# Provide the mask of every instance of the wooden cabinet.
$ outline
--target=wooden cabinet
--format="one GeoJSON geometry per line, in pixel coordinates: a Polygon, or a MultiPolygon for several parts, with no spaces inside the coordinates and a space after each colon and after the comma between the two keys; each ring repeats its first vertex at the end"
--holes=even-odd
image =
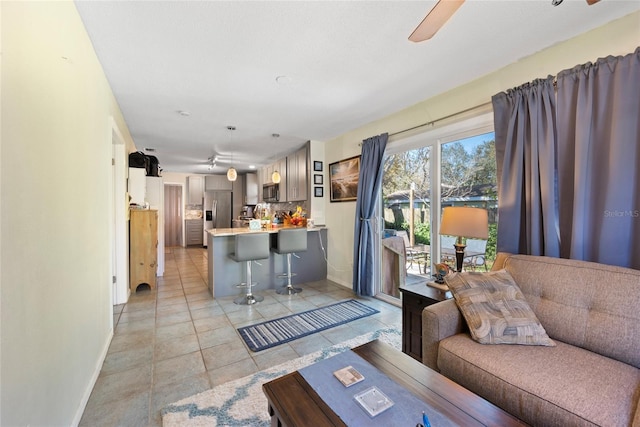
{"type": "Polygon", "coordinates": [[[202,205],[203,201],[204,185],[204,176],[189,176],[187,180],[188,187],[187,192],[187,204],[192,205],[202,205]]]}
{"type": "Polygon", "coordinates": [[[232,191],[233,187],[233,182],[228,180],[227,175],[206,175],[205,178],[205,182],[204,191],[214,191],[219,190],[232,191]]]}
{"type": "Polygon", "coordinates": [[[186,235],[186,245],[198,245],[203,246],[203,219],[187,219],[185,227],[186,235]]]}
{"type": "Polygon", "coordinates": [[[158,227],[158,212],[155,210],[132,210],[130,213],[130,289],[134,293],[140,284],[146,284],[153,290],[156,286],[157,254],[158,237],[157,233],[158,227]]]}
{"type": "Polygon", "coordinates": [[[444,292],[421,283],[416,285],[406,285],[399,287],[402,294],[402,351],[422,363],[422,311],[426,307],[451,297],[449,292],[444,292]]]}
{"type": "Polygon", "coordinates": [[[308,191],[308,186],[307,145],[287,157],[287,201],[303,201],[307,199],[308,191]]]}

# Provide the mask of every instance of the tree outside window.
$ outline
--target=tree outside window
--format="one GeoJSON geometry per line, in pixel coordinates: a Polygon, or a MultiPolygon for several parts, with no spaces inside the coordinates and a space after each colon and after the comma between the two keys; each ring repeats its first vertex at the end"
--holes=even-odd
{"type": "Polygon", "coordinates": [[[464,205],[484,208],[488,210],[490,227],[486,253],[489,267],[495,257],[495,249],[497,226],[497,186],[494,133],[488,133],[442,145],[441,174],[441,200],[439,204],[432,202],[430,195],[430,175],[432,151],[430,147],[423,147],[391,155],[386,159],[382,186],[384,209],[385,228],[391,230],[409,230],[409,219],[413,208],[414,222],[414,244],[431,244],[430,223],[430,211],[432,207],[460,206],[464,205]],[[411,183],[415,185],[413,193],[413,206],[410,206],[411,183]]]}

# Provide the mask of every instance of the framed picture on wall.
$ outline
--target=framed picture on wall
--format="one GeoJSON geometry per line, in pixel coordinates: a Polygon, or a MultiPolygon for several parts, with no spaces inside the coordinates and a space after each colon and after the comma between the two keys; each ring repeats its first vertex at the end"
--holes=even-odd
{"type": "Polygon", "coordinates": [[[321,161],[314,161],[313,164],[313,170],[316,171],[322,171],[323,169],[323,162],[321,161]]]}
{"type": "Polygon", "coordinates": [[[314,196],[317,197],[323,197],[323,187],[314,187],[314,196]]]}
{"type": "Polygon", "coordinates": [[[323,175],[321,174],[314,174],[314,184],[317,185],[322,185],[323,183],[323,175]]]}
{"type": "Polygon", "coordinates": [[[336,202],[355,201],[357,198],[357,192],[359,176],[360,162],[360,157],[359,155],[336,162],[329,165],[330,186],[330,202],[336,202]]]}

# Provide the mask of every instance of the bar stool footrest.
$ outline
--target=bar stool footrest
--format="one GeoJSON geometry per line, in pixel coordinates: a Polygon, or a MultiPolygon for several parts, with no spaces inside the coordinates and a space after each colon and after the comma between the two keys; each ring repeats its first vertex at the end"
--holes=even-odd
{"type": "MultiPolygon", "coordinates": [[[[241,282],[243,283],[236,284],[235,287],[238,288],[246,288],[248,287],[246,282],[241,282]]],[[[252,282],[252,287],[256,287],[258,284],[258,282],[252,282]]]]}

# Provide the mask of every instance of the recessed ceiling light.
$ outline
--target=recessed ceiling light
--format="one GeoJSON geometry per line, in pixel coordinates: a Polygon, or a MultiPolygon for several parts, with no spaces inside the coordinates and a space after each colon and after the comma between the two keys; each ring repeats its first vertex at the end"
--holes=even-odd
{"type": "Polygon", "coordinates": [[[248,165],[249,169],[254,169],[257,167],[254,165],[249,165],[249,167],[248,165]]]}
{"type": "Polygon", "coordinates": [[[277,76],[275,80],[278,84],[282,85],[286,85],[290,83],[291,83],[291,77],[284,75],[280,75],[282,76],[277,76]]]}
{"type": "Polygon", "coordinates": [[[188,111],[182,110],[178,110],[177,112],[179,115],[184,116],[186,117],[191,115],[192,114],[188,111]]]}

